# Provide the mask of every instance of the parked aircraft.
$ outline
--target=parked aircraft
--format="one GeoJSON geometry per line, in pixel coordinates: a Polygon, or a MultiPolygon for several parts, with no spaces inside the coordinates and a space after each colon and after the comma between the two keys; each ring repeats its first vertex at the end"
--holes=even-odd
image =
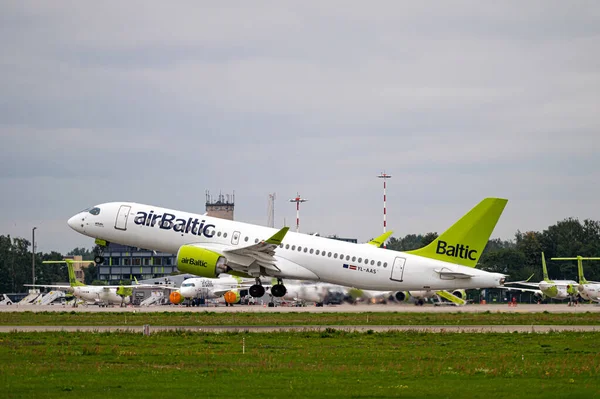
{"type": "Polygon", "coordinates": [[[585,300],[597,302],[600,302],[600,282],[587,281],[584,275],[583,268],[583,260],[600,260],[600,257],[586,257],[579,256],[575,257],[570,257],[550,258],[553,260],[567,261],[572,260],[577,260],[578,266],[578,276],[579,284],[577,285],[577,289],[581,297],[585,300]]]}
{"type": "Polygon", "coordinates": [[[561,300],[569,298],[570,301],[574,300],[578,294],[578,283],[573,280],[549,280],[544,253],[542,253],[543,280],[537,283],[527,281],[506,282],[505,285],[521,285],[529,287],[534,287],[537,289],[532,289],[516,287],[515,288],[505,287],[510,290],[515,290],[533,292],[536,297],[541,301],[544,297],[561,300]]]}
{"type": "Polygon", "coordinates": [[[174,304],[182,304],[186,299],[190,300],[192,306],[199,304],[199,299],[212,299],[224,297],[227,305],[232,305],[240,301],[240,289],[247,289],[254,283],[250,282],[245,284],[241,278],[231,276],[221,275],[218,279],[210,278],[190,278],[183,281],[180,287],[175,289],[170,293],[169,298],[170,302],[174,304]]]}
{"type": "MultiPolygon", "coordinates": [[[[62,261],[44,261],[43,264],[58,263],[67,263],[69,278],[69,285],[35,285],[25,284],[25,286],[52,288],[61,289],[71,293],[77,298],[87,302],[95,303],[101,306],[107,306],[110,304],[117,304],[124,306],[130,303],[130,299],[134,287],[142,287],[150,285],[112,285],[100,286],[86,285],[80,282],[76,279],[73,264],[82,262],[89,263],[89,261],[75,261],[67,259],[62,261]]],[[[77,301],[73,300],[73,306],[77,306],[77,301]]]]}
{"type": "MultiPolygon", "coordinates": [[[[179,270],[203,277],[215,278],[222,273],[226,273],[255,278],[257,282],[248,289],[251,296],[260,298],[266,292],[259,279],[262,275],[275,277],[279,282],[270,288],[274,297],[282,297],[287,292],[282,279],[314,280],[364,289],[399,291],[404,290],[434,290],[496,287],[504,283],[506,275],[483,271],[474,268],[507,202],[505,199],[486,198],[428,246],[414,251],[403,252],[384,250],[365,244],[359,245],[306,234],[288,232],[288,227],[276,229],[129,202],[115,202],[102,204],[81,212],[69,219],[68,224],[79,233],[96,238],[96,242],[101,248],[112,242],[170,253],[177,253],[176,264],[179,270]]],[[[103,258],[99,252],[94,260],[102,264],[103,258]]]]}

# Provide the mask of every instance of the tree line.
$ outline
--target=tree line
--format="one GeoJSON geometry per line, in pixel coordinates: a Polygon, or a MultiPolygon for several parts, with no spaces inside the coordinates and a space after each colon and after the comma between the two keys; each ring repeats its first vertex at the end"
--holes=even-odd
{"type": "MultiPolygon", "coordinates": [[[[577,279],[577,262],[551,261],[551,257],[573,257],[579,255],[589,257],[600,257],[600,222],[587,219],[582,222],[575,218],[569,218],[558,222],[542,231],[516,232],[514,239],[509,240],[495,239],[489,240],[477,267],[484,270],[503,273],[509,275],[508,281],[524,280],[533,274],[532,281],[540,281],[542,277],[541,252],[545,253],[550,279],[577,279]]],[[[32,283],[32,261],[31,242],[23,238],[12,238],[8,236],[0,235],[0,293],[15,292],[24,292],[28,289],[22,285],[32,283]]],[[[41,265],[44,260],[62,260],[64,256],[60,253],[53,251],[49,253],[35,253],[35,271],[37,284],[50,284],[69,281],[65,264],[51,264],[41,265]]],[[[401,238],[391,237],[386,245],[388,249],[402,251],[412,250],[423,247],[437,238],[438,234],[434,232],[423,234],[409,234],[401,238]]],[[[585,275],[588,280],[600,281],[600,261],[584,262],[585,275]]],[[[93,249],[75,248],[66,255],[80,255],[86,260],[93,260],[93,249]]],[[[84,269],[86,283],[90,285],[95,278],[95,265],[84,269]]]]}
{"type": "MultiPolygon", "coordinates": [[[[577,261],[552,261],[551,257],[573,257],[577,256],[592,257],[600,257],[600,222],[587,219],[582,222],[575,218],[567,218],[541,231],[516,232],[514,239],[510,240],[494,239],[489,240],[477,266],[483,270],[507,274],[509,281],[525,280],[532,275],[531,281],[540,281],[542,277],[542,268],[541,253],[544,252],[550,279],[572,279],[577,281],[577,261]]],[[[387,244],[387,248],[400,251],[405,251],[420,248],[425,246],[437,238],[438,234],[434,232],[424,234],[410,234],[400,238],[391,237],[387,244]]],[[[584,270],[586,279],[600,281],[600,261],[584,261],[584,270]]]]}

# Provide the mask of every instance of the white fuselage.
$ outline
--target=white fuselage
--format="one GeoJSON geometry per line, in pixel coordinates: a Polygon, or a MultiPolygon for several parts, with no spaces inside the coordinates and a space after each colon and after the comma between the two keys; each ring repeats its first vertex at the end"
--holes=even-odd
{"type": "Polygon", "coordinates": [[[99,286],[91,286],[88,285],[84,286],[78,286],[72,287],[73,293],[74,296],[87,302],[107,304],[130,304],[130,297],[123,297],[117,294],[117,288],[110,288],[99,286]]]}
{"type": "Polygon", "coordinates": [[[217,279],[201,278],[191,278],[184,280],[178,290],[183,298],[208,298],[213,299],[221,297],[230,289],[238,289],[239,283],[236,279],[230,276],[222,276],[217,279]]]}
{"type": "Polygon", "coordinates": [[[555,299],[562,300],[568,298],[570,295],[568,291],[570,287],[577,287],[578,283],[574,281],[570,280],[553,280],[552,282],[542,281],[539,284],[539,288],[545,296],[555,299]]]}
{"type": "Polygon", "coordinates": [[[287,293],[284,295],[284,299],[294,301],[304,301],[320,303],[324,302],[330,290],[330,286],[317,283],[315,284],[286,284],[287,293]]]}
{"type": "MultiPolygon", "coordinates": [[[[274,256],[276,270],[265,269],[260,273],[273,277],[320,281],[363,289],[399,291],[404,290],[421,290],[487,288],[501,285],[505,276],[451,263],[400,252],[382,249],[366,244],[356,244],[288,231],[274,256]],[[457,278],[441,277],[439,272],[467,274],[470,278],[457,278]]],[[[85,235],[111,242],[170,253],[176,253],[182,245],[191,244],[216,252],[226,257],[231,264],[239,264],[245,261],[242,256],[225,253],[226,249],[245,247],[267,239],[276,233],[276,229],[135,203],[114,202],[98,205],[95,215],[85,211],[73,216],[68,223],[75,230],[85,235]]]]}
{"type": "Polygon", "coordinates": [[[579,286],[579,292],[582,297],[586,300],[588,300],[596,302],[600,302],[600,284],[590,283],[586,283],[579,286]]]}

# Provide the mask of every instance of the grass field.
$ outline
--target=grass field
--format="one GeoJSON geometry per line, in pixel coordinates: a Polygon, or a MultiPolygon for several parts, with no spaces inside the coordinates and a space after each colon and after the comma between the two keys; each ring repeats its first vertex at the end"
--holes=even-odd
{"type": "Polygon", "coordinates": [[[229,313],[201,312],[157,312],[145,313],[119,312],[117,313],[64,311],[66,312],[0,312],[0,325],[57,325],[74,326],[78,325],[93,326],[140,326],[146,324],[158,326],[231,326],[235,325],[246,326],[273,325],[279,326],[298,325],[488,325],[600,325],[600,312],[570,313],[495,313],[491,312],[477,313],[464,312],[448,313],[395,313],[391,312],[339,313],[247,313],[243,312],[229,313]]]}
{"type": "Polygon", "coordinates": [[[232,398],[309,397],[345,397],[526,398],[572,398],[600,396],[600,342],[598,333],[500,334],[413,333],[401,332],[377,333],[353,333],[329,329],[322,332],[234,333],[163,332],[145,336],[138,333],[0,333],[0,397],[68,398],[125,397],[228,397],[232,398]]]}

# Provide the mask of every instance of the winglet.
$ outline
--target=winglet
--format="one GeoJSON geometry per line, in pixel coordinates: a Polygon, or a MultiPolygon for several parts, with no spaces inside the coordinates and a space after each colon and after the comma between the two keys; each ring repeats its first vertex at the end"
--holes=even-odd
{"type": "Polygon", "coordinates": [[[368,244],[378,247],[381,247],[385,242],[393,233],[393,231],[389,231],[375,238],[368,242],[368,244]]]}
{"type": "Polygon", "coordinates": [[[534,273],[528,277],[525,281],[525,282],[529,282],[529,280],[536,274],[534,273]]]}
{"type": "Polygon", "coordinates": [[[269,239],[265,240],[266,243],[279,246],[287,233],[289,229],[289,227],[284,227],[272,236],[269,239]]]}
{"type": "Polygon", "coordinates": [[[459,220],[435,240],[423,248],[407,252],[415,255],[461,265],[471,267],[475,267],[486,246],[499,218],[504,210],[508,200],[499,198],[486,198],[473,208],[459,220]]]}

